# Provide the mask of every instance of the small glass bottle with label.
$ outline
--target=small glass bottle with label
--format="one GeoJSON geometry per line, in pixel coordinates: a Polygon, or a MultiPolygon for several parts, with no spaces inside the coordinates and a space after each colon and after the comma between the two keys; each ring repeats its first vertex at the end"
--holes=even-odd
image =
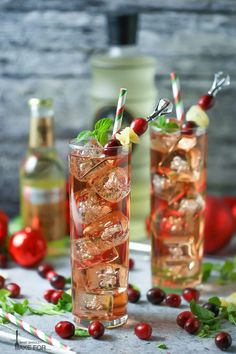
{"type": "Polygon", "coordinates": [[[65,238],[66,223],[65,204],[65,176],[63,163],[58,154],[54,144],[54,120],[53,101],[50,99],[43,99],[33,98],[29,100],[29,104],[31,111],[29,143],[29,147],[25,158],[20,169],[20,189],[21,199],[20,203],[23,226],[30,226],[40,230],[48,241],[49,249],[49,254],[57,254],[59,249],[63,248],[64,244],[59,242],[65,238]]]}

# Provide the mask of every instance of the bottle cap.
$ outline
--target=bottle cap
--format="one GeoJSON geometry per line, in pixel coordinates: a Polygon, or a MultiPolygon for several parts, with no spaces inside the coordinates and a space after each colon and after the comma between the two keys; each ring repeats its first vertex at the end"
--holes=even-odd
{"type": "Polygon", "coordinates": [[[39,107],[52,108],[53,106],[53,100],[50,98],[41,98],[43,99],[37,98],[31,98],[30,100],[29,98],[28,105],[31,107],[35,106],[39,107]]]}
{"type": "Polygon", "coordinates": [[[131,45],[136,43],[137,36],[138,18],[138,13],[134,11],[120,11],[114,12],[107,13],[108,37],[109,35],[109,45],[131,45]]]}

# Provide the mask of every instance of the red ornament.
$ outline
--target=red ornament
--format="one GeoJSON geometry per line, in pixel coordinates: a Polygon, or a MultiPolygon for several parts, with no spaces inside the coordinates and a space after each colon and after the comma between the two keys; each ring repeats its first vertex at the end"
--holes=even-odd
{"type": "Polygon", "coordinates": [[[6,239],[8,235],[8,216],[2,211],[0,211],[0,246],[3,246],[5,243],[6,239]]]}
{"type": "Polygon", "coordinates": [[[47,249],[47,244],[45,239],[40,231],[27,227],[22,230],[17,232],[10,238],[9,245],[9,252],[11,256],[16,262],[22,266],[27,267],[32,267],[36,265],[45,257],[47,249]]]}
{"type": "Polygon", "coordinates": [[[231,212],[235,221],[235,232],[236,230],[236,197],[230,196],[225,196],[224,195],[223,200],[228,206],[231,210],[231,212]]]}
{"type": "Polygon", "coordinates": [[[206,254],[212,254],[220,250],[229,243],[230,240],[233,235],[235,227],[235,222],[229,207],[225,204],[223,200],[218,197],[212,196],[207,196],[206,201],[205,221],[204,240],[204,249],[206,254]]]}

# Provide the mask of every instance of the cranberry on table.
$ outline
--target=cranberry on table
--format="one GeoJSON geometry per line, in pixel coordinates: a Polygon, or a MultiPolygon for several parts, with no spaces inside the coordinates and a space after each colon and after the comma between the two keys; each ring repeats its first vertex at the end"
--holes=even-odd
{"type": "Polygon", "coordinates": [[[104,147],[103,151],[105,155],[112,156],[117,155],[117,147],[118,149],[121,145],[120,141],[118,139],[114,138],[114,139],[109,140],[107,144],[104,147]]]}
{"type": "Polygon", "coordinates": [[[37,269],[38,273],[42,278],[46,278],[47,274],[49,271],[53,271],[54,269],[55,268],[51,265],[46,263],[44,264],[39,265],[37,269]]]}
{"type": "Polygon", "coordinates": [[[46,273],[46,278],[50,281],[53,276],[57,275],[57,274],[54,270],[50,270],[50,271],[46,273]]]}
{"type": "Polygon", "coordinates": [[[70,338],[74,335],[75,331],[75,327],[74,324],[68,321],[61,321],[56,324],[55,329],[56,332],[61,338],[65,339],[70,338]]]}
{"type": "Polygon", "coordinates": [[[2,254],[0,254],[0,268],[1,268],[5,269],[7,266],[7,264],[8,260],[6,256],[2,254]]]}
{"type": "Polygon", "coordinates": [[[199,126],[193,121],[188,121],[184,123],[181,127],[181,132],[186,135],[192,135],[194,132],[199,126]]]}
{"type": "Polygon", "coordinates": [[[52,296],[55,291],[54,289],[49,289],[45,291],[43,295],[44,299],[49,302],[51,302],[51,300],[52,296]]]}
{"type": "Polygon", "coordinates": [[[19,285],[15,283],[9,283],[5,286],[5,290],[6,288],[10,293],[9,297],[10,296],[12,298],[17,298],[19,296],[20,292],[20,290],[21,290],[19,285]]]}
{"type": "Polygon", "coordinates": [[[1,290],[4,286],[5,282],[5,278],[4,277],[0,275],[0,288],[1,290]]]}
{"type": "Polygon", "coordinates": [[[66,281],[65,277],[57,274],[53,276],[50,280],[50,284],[56,289],[64,289],[66,282],[66,281]]]}
{"type": "Polygon", "coordinates": [[[138,136],[143,135],[146,131],[148,127],[148,121],[146,119],[142,118],[136,118],[131,122],[130,127],[138,136]]]}
{"type": "Polygon", "coordinates": [[[184,326],[186,322],[189,318],[193,318],[194,317],[192,313],[193,312],[188,311],[184,311],[180,313],[179,313],[176,319],[177,324],[181,327],[184,328],[184,326]]]}
{"type": "Polygon", "coordinates": [[[184,290],[183,288],[182,294],[183,298],[188,302],[191,302],[193,300],[198,301],[200,297],[200,293],[197,289],[193,288],[185,288],[184,290]]]}
{"type": "Polygon", "coordinates": [[[152,328],[148,323],[144,322],[139,322],[135,327],[135,334],[139,339],[146,340],[150,339],[150,338],[152,334],[152,328]]]}
{"type": "Polygon", "coordinates": [[[157,288],[153,288],[149,289],[146,295],[148,301],[154,305],[158,305],[163,302],[166,297],[166,293],[161,289],[156,287],[157,288]]]}
{"type": "Polygon", "coordinates": [[[185,323],[184,328],[187,332],[191,334],[195,334],[199,329],[200,328],[200,324],[199,320],[193,317],[190,317],[185,323]]]}
{"type": "Polygon", "coordinates": [[[91,336],[96,339],[101,338],[99,337],[103,336],[105,329],[104,325],[99,321],[95,320],[90,323],[88,327],[88,331],[90,335],[91,336]]]}
{"type": "Polygon", "coordinates": [[[211,108],[214,104],[215,103],[215,99],[214,96],[213,96],[209,94],[204,94],[206,95],[201,96],[199,100],[198,99],[198,104],[203,110],[207,110],[211,108]]]}
{"type": "Polygon", "coordinates": [[[226,332],[221,332],[217,334],[216,333],[215,339],[215,343],[218,348],[224,351],[225,350],[226,350],[231,346],[232,342],[232,338],[230,334],[226,332]]]}
{"type": "Polygon", "coordinates": [[[203,307],[212,312],[215,316],[215,317],[218,316],[219,312],[219,306],[218,306],[215,304],[208,302],[204,304],[203,307]]]}
{"type": "Polygon", "coordinates": [[[166,295],[166,299],[165,300],[167,305],[171,307],[179,307],[181,303],[181,297],[177,294],[171,293],[166,295]]]}
{"type": "Polygon", "coordinates": [[[129,258],[129,270],[133,270],[135,263],[133,259],[131,258],[129,258]]]}
{"type": "Polygon", "coordinates": [[[55,290],[52,294],[50,300],[51,303],[56,304],[57,304],[59,300],[62,296],[64,293],[64,291],[62,290],[55,290]]]}
{"type": "Polygon", "coordinates": [[[139,290],[132,287],[133,288],[128,288],[128,301],[132,303],[135,303],[139,301],[141,295],[139,290]]]}

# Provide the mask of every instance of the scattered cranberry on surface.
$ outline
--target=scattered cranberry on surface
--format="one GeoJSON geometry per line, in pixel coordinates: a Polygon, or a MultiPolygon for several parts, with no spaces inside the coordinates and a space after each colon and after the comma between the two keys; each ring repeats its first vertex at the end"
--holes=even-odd
{"type": "Polygon", "coordinates": [[[210,109],[214,104],[215,103],[215,99],[214,96],[210,95],[211,94],[207,94],[202,96],[201,96],[199,100],[198,101],[198,105],[204,110],[210,109]]]}
{"type": "Polygon", "coordinates": [[[166,297],[166,294],[162,289],[158,288],[153,288],[149,289],[146,295],[148,301],[153,304],[156,305],[158,305],[163,302],[166,297]]]}
{"type": "Polygon", "coordinates": [[[50,281],[53,276],[57,275],[57,273],[53,270],[50,271],[46,273],[46,278],[50,281]]]}
{"type": "Polygon", "coordinates": [[[184,123],[181,127],[181,132],[186,135],[192,135],[194,132],[199,126],[193,121],[188,121],[184,123]]]}
{"type": "Polygon", "coordinates": [[[138,136],[143,135],[146,131],[148,127],[148,121],[146,119],[142,118],[136,118],[131,122],[130,127],[138,136]]]}
{"type": "Polygon", "coordinates": [[[66,282],[66,281],[65,277],[57,274],[52,277],[51,276],[50,283],[55,289],[64,289],[66,282]]]}
{"type": "Polygon", "coordinates": [[[212,312],[215,316],[215,317],[218,316],[219,312],[219,307],[215,304],[208,302],[204,304],[203,307],[212,312]]]}
{"type": "Polygon", "coordinates": [[[121,144],[119,140],[115,138],[110,140],[109,140],[107,144],[104,146],[104,150],[103,151],[105,155],[112,156],[117,155],[117,148],[121,147],[121,144]]]}
{"type": "Polygon", "coordinates": [[[129,258],[129,270],[133,270],[135,265],[135,263],[133,259],[131,258],[129,258]]]}
{"type": "Polygon", "coordinates": [[[132,287],[133,288],[128,288],[128,301],[132,303],[135,303],[139,301],[141,295],[139,290],[132,287]]]}
{"type": "Polygon", "coordinates": [[[1,290],[4,286],[5,282],[5,278],[4,277],[0,275],[0,288],[1,290]]]}
{"type": "Polygon", "coordinates": [[[21,290],[19,285],[15,283],[9,283],[5,286],[5,290],[6,288],[10,293],[9,297],[10,296],[12,298],[17,298],[19,296],[20,292],[20,290],[21,290]]]}
{"type": "Polygon", "coordinates": [[[45,291],[43,295],[44,299],[49,302],[51,302],[51,298],[53,294],[55,291],[54,289],[49,289],[45,291]]]}
{"type": "Polygon", "coordinates": [[[68,321],[59,321],[55,326],[55,330],[56,332],[61,338],[65,339],[70,338],[74,335],[75,331],[75,328],[74,324],[68,321]]]}
{"type": "Polygon", "coordinates": [[[38,273],[42,278],[46,278],[47,274],[49,271],[53,271],[54,269],[52,265],[46,263],[44,264],[39,265],[37,269],[38,273]]]}
{"type": "Polygon", "coordinates": [[[0,254],[0,268],[1,268],[5,269],[7,266],[7,264],[8,260],[6,256],[2,254],[0,254]]]}
{"type": "Polygon", "coordinates": [[[54,290],[54,291],[51,296],[50,301],[51,303],[56,304],[57,304],[59,300],[62,296],[64,293],[64,291],[62,290],[54,290]]]}
{"type": "Polygon", "coordinates": [[[216,333],[215,339],[215,343],[218,348],[224,351],[228,349],[231,346],[232,342],[232,338],[230,334],[226,332],[221,332],[217,334],[216,333]]]}
{"type": "Polygon", "coordinates": [[[193,288],[185,288],[184,290],[183,288],[182,294],[183,298],[188,302],[191,302],[193,300],[198,301],[200,297],[200,293],[197,289],[193,288]]]}
{"type": "Polygon", "coordinates": [[[180,313],[179,313],[176,319],[177,324],[181,327],[184,328],[184,326],[186,322],[189,318],[193,318],[194,317],[192,313],[193,312],[188,311],[184,311],[180,313]]]}
{"type": "Polygon", "coordinates": [[[149,324],[144,322],[139,322],[135,327],[135,334],[139,339],[146,340],[150,339],[150,338],[152,334],[152,328],[149,324]]]}
{"type": "Polygon", "coordinates": [[[191,334],[195,334],[199,329],[200,328],[200,324],[199,320],[194,317],[190,317],[185,323],[184,325],[184,329],[189,333],[191,334]]]}
{"type": "Polygon", "coordinates": [[[165,300],[167,305],[171,307],[179,307],[181,303],[181,297],[177,294],[171,293],[166,295],[166,299],[165,300]]]}
{"type": "Polygon", "coordinates": [[[105,330],[105,328],[103,324],[99,321],[95,320],[90,323],[88,327],[88,331],[90,335],[91,336],[96,339],[100,338],[104,334],[105,330]]]}

